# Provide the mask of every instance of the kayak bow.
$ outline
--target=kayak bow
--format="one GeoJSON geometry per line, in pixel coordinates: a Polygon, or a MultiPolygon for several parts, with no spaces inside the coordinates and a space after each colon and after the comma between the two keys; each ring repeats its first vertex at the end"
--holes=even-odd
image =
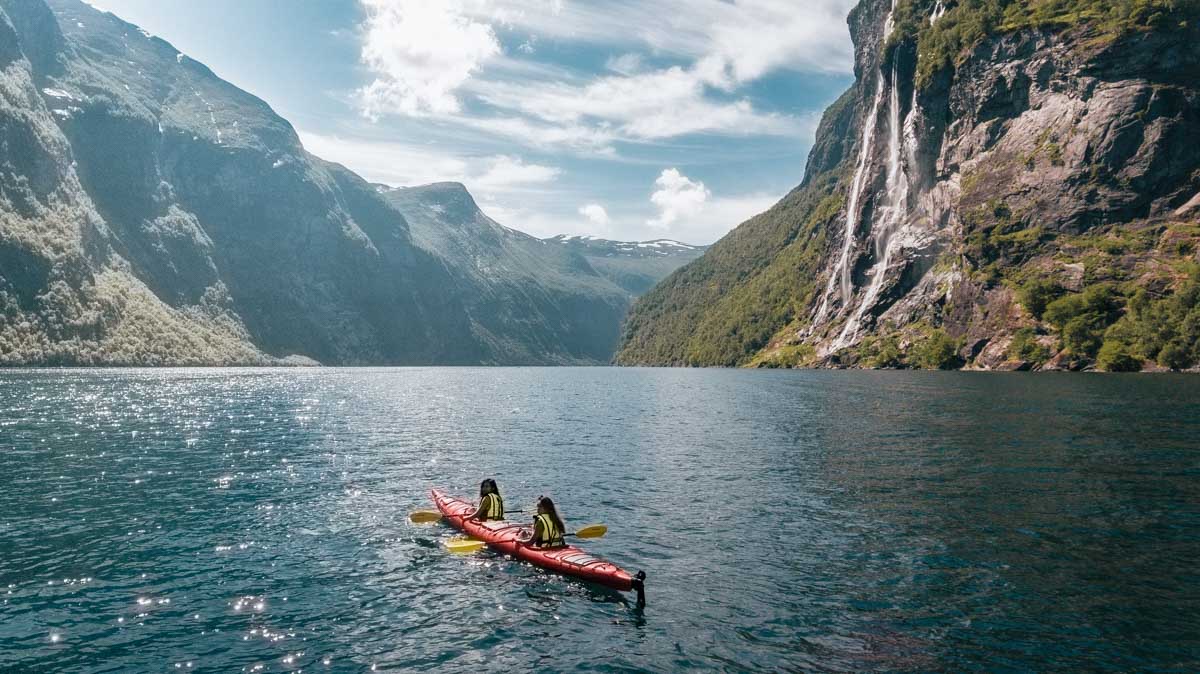
{"type": "Polygon", "coordinates": [[[439,490],[431,490],[431,498],[447,523],[472,537],[484,542],[497,551],[510,555],[539,567],[599,584],[621,591],[637,591],[638,606],[644,606],[644,573],[631,574],[608,561],[595,557],[572,545],[549,549],[537,548],[521,544],[517,539],[530,528],[524,525],[501,521],[479,522],[465,519],[476,510],[471,503],[447,495],[439,490]]]}

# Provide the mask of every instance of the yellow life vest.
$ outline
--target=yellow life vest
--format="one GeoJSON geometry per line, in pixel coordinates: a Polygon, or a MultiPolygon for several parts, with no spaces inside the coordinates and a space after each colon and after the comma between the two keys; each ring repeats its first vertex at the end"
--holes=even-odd
{"type": "Polygon", "coordinates": [[[558,547],[564,545],[563,533],[556,525],[553,518],[548,514],[538,514],[535,519],[543,524],[540,534],[535,542],[538,545],[544,547],[558,547]]]}
{"type": "Polygon", "coordinates": [[[501,497],[495,493],[489,493],[482,498],[479,509],[482,520],[504,520],[504,510],[501,497]]]}

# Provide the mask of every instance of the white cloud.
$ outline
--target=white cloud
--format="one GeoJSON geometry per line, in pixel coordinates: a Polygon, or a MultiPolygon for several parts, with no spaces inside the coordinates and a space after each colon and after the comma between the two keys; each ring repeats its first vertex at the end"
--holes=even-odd
{"type": "Polygon", "coordinates": [[[692,181],[674,168],[663,170],[655,182],[657,189],[651,196],[650,200],[659,211],[658,216],[647,221],[647,225],[655,229],[668,230],[678,220],[697,216],[704,208],[705,203],[712,194],[702,182],[692,181]]]}
{"type": "Polygon", "coordinates": [[[499,223],[542,238],[560,234],[573,235],[589,235],[618,240],[632,241],[666,237],[692,244],[703,245],[712,243],[746,220],[768,209],[779,199],[778,195],[752,193],[725,197],[711,197],[706,201],[702,210],[696,215],[676,221],[667,229],[650,229],[635,211],[607,214],[611,217],[606,223],[600,224],[587,217],[576,218],[544,211],[536,204],[531,204],[528,200],[480,198],[479,203],[483,211],[499,223]]]}
{"type": "Polygon", "coordinates": [[[859,0],[615,0],[600,2],[577,0],[563,4],[560,13],[546,12],[544,0],[477,0],[465,10],[480,21],[503,14],[506,26],[562,41],[644,49],[656,54],[698,60],[711,55],[727,62],[743,82],[780,67],[798,70],[849,73],[854,61],[846,27],[846,16],[859,0]]]}
{"type": "Polygon", "coordinates": [[[710,244],[750,218],[768,209],[778,201],[779,196],[761,192],[739,195],[715,197],[703,182],[692,180],[675,169],[664,169],[654,183],[656,188],[649,201],[659,210],[658,216],[644,223],[660,236],[666,236],[692,244],[710,244]]]}
{"type": "Polygon", "coordinates": [[[517,111],[553,127],[590,129],[607,136],[625,139],[655,140],[693,133],[712,132],[734,135],[764,134],[791,135],[799,132],[800,125],[795,118],[758,112],[748,100],[715,101],[708,94],[708,87],[729,88],[731,83],[720,62],[705,60],[689,68],[673,67],[631,75],[619,75],[600,77],[583,86],[561,83],[529,82],[498,82],[478,83],[472,87],[485,102],[502,109],[517,111]]]}
{"type": "Polygon", "coordinates": [[[610,222],[610,218],[605,208],[599,204],[595,203],[589,203],[579,208],[579,213],[595,226],[606,229],[610,222]]]}
{"type": "Polygon", "coordinates": [[[702,245],[714,242],[739,225],[754,216],[767,210],[779,200],[780,196],[764,193],[753,193],[710,199],[705,205],[702,212],[691,218],[681,221],[671,228],[670,237],[688,243],[702,245]]]}
{"type": "Polygon", "coordinates": [[[441,148],[416,146],[313,133],[297,130],[305,150],[324,159],[343,164],[369,181],[396,186],[413,186],[448,180],[458,180],[468,172],[468,163],[463,158],[457,157],[441,148]]]}
{"type": "Polygon", "coordinates": [[[849,72],[853,64],[853,56],[847,36],[845,17],[858,0],[807,0],[800,4],[793,0],[741,0],[734,5],[736,14],[727,21],[719,21],[712,24],[708,51],[727,63],[737,82],[750,82],[778,68],[824,72],[849,72]]]}
{"type": "Polygon", "coordinates": [[[456,112],[461,108],[455,91],[487,61],[500,53],[500,44],[491,25],[470,18],[463,13],[463,3],[452,0],[361,0],[368,17],[364,29],[361,59],[375,75],[374,81],[360,90],[362,113],[373,119],[387,113],[416,114],[456,112]]]}
{"type": "Polygon", "coordinates": [[[561,171],[556,167],[525,163],[521,158],[507,155],[493,156],[487,160],[490,165],[485,173],[469,179],[475,185],[483,189],[496,189],[524,185],[548,183],[554,181],[559,175],[561,171]]]}
{"type": "Polygon", "coordinates": [[[513,201],[482,198],[478,204],[484,213],[500,224],[540,238],[545,238],[561,234],[603,234],[603,232],[597,232],[580,222],[574,222],[569,218],[561,218],[548,215],[539,209],[517,204],[513,201]]]}
{"type": "Polygon", "coordinates": [[[630,75],[642,70],[642,57],[640,54],[631,52],[622,54],[620,56],[610,57],[606,62],[605,67],[609,70],[624,75],[630,75]]]}
{"type": "Polygon", "coordinates": [[[449,122],[500,133],[534,148],[562,147],[578,152],[614,155],[613,141],[642,143],[697,133],[788,136],[803,132],[801,123],[789,114],[765,113],[737,91],[744,85],[778,69],[849,73],[853,61],[843,18],[856,0],[617,0],[604,3],[545,0],[360,0],[367,11],[362,58],[377,78],[359,92],[362,111],[372,119],[389,112],[412,116],[435,114],[449,122]],[[527,58],[541,39],[628,49],[606,63],[608,74],[582,73],[536,76],[539,64],[527,58]],[[495,27],[516,33],[510,56],[503,55],[495,27]],[[464,114],[459,97],[473,95],[487,106],[464,114]],[[685,64],[646,69],[645,54],[685,64]],[[716,98],[714,90],[734,95],[716,98]]]}
{"type": "Polygon", "coordinates": [[[567,198],[554,183],[562,176],[558,168],[528,163],[512,154],[477,157],[448,155],[443,148],[322,135],[299,131],[305,149],[325,159],[345,164],[369,181],[396,186],[411,186],[443,181],[463,182],[476,197],[483,211],[502,224],[541,237],[563,234],[586,234],[633,241],[664,236],[695,244],[711,243],[748,218],[769,208],[779,196],[763,193],[714,197],[702,183],[690,179],[674,169],[664,170],[656,181],[651,203],[660,212],[657,220],[672,219],[661,225],[646,222],[644,212],[635,208],[614,214],[594,201],[560,210],[553,202],[558,198],[567,198]]]}
{"type": "Polygon", "coordinates": [[[514,194],[552,182],[562,173],[557,167],[528,163],[519,157],[510,155],[475,157],[450,155],[445,149],[324,135],[299,131],[304,148],[321,158],[344,164],[370,181],[395,186],[412,186],[444,181],[463,182],[471,191],[478,191],[481,195],[514,194]]]}
{"type": "Polygon", "coordinates": [[[506,137],[527,146],[542,149],[566,149],[601,156],[615,156],[615,150],[611,144],[619,137],[611,128],[595,127],[583,124],[551,124],[533,121],[517,116],[499,116],[495,117],[460,117],[453,119],[462,125],[506,137]]]}

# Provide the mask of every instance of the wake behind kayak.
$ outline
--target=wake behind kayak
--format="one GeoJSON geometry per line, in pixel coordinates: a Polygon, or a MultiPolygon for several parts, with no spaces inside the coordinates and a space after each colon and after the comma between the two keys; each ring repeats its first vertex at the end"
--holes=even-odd
{"type": "Polygon", "coordinates": [[[595,557],[572,545],[554,548],[537,548],[522,544],[518,539],[526,526],[503,521],[482,522],[466,519],[476,510],[470,502],[449,496],[437,489],[431,491],[431,498],[446,522],[470,536],[486,543],[495,550],[542,568],[595,583],[624,592],[633,591],[637,592],[637,603],[639,607],[645,606],[644,583],[645,574],[641,572],[632,575],[611,562],[595,557]]]}

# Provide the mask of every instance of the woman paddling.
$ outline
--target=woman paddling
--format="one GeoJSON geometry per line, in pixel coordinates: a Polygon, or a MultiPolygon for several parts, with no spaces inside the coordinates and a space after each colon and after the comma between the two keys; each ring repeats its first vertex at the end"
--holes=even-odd
{"type": "Polygon", "coordinates": [[[550,498],[543,496],[537,501],[537,514],[534,519],[534,528],[530,535],[521,539],[522,543],[533,547],[546,548],[561,547],[565,545],[563,538],[565,527],[556,510],[554,503],[550,498]]]}
{"type": "Polygon", "coordinates": [[[503,501],[499,493],[497,485],[494,479],[489,478],[482,481],[480,488],[480,503],[475,512],[468,516],[468,519],[482,521],[499,521],[504,519],[504,512],[503,501]]]}

